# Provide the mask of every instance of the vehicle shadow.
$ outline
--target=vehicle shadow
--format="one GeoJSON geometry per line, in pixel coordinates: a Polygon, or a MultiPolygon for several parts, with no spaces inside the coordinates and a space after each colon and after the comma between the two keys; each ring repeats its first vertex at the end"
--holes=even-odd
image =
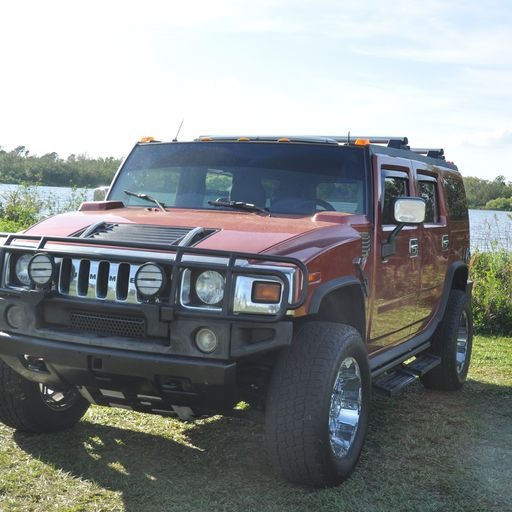
{"type": "Polygon", "coordinates": [[[170,510],[206,510],[213,503],[219,503],[228,496],[232,499],[238,493],[243,493],[244,484],[254,489],[255,483],[263,489],[276,486],[276,477],[263,450],[263,430],[261,425],[239,419],[220,417],[201,424],[193,424],[174,440],[164,433],[156,435],[128,429],[96,424],[83,420],[72,430],[55,434],[30,435],[17,431],[13,433],[14,440],[19,447],[34,458],[76,477],[96,484],[101,487],[121,494],[125,511],[170,510]]]}

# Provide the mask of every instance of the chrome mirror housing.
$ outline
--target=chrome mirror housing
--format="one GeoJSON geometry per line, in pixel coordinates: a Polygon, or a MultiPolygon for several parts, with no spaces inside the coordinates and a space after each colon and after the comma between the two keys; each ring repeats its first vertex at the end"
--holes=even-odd
{"type": "Polygon", "coordinates": [[[402,198],[398,198],[395,202],[394,207],[394,215],[396,222],[406,224],[419,224],[425,221],[426,203],[422,198],[412,197],[406,197],[402,198]]]}

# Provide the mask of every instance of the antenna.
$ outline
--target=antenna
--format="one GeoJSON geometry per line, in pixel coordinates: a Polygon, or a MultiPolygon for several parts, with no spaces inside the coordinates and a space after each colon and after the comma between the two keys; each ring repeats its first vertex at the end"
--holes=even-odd
{"type": "Polygon", "coordinates": [[[347,143],[350,144],[350,131],[349,129],[347,139],[347,143]]]}
{"type": "Polygon", "coordinates": [[[182,126],[184,122],[184,120],[183,118],[180,124],[177,132],[174,139],[173,138],[172,142],[177,142],[178,140],[178,136],[181,130],[182,126]]]}

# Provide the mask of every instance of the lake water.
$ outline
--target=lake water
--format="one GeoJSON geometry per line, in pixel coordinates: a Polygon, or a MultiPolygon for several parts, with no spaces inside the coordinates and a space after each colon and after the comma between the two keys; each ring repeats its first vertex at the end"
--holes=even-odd
{"type": "MultiPolygon", "coordinates": [[[[512,214],[500,211],[480,210],[469,210],[471,237],[471,249],[490,250],[498,248],[503,248],[507,250],[512,250],[512,214]]],[[[59,204],[63,205],[69,200],[72,189],[64,187],[54,187],[42,186],[37,188],[43,198],[50,196],[59,204]]],[[[17,185],[0,184],[0,197],[4,194],[15,189],[17,185]]],[[[93,195],[93,189],[77,189],[78,194],[84,192],[86,200],[91,200],[93,195]]]]}

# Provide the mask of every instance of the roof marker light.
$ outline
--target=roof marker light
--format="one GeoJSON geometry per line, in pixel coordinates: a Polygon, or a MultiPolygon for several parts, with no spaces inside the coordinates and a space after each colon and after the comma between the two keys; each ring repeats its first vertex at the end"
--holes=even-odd
{"type": "Polygon", "coordinates": [[[154,142],[156,140],[155,137],[149,136],[145,136],[141,138],[139,142],[142,143],[147,143],[154,142]]]}
{"type": "Polygon", "coordinates": [[[213,141],[213,138],[211,137],[201,137],[200,136],[199,141],[213,141]]]}
{"type": "Polygon", "coordinates": [[[250,141],[250,138],[248,137],[240,137],[239,136],[238,141],[250,141]]]}
{"type": "Polygon", "coordinates": [[[288,138],[280,138],[276,141],[279,142],[290,142],[290,139],[288,138]]]}
{"type": "Polygon", "coordinates": [[[362,146],[371,144],[370,143],[370,139],[364,138],[359,138],[355,140],[354,144],[357,145],[362,146]]]}

